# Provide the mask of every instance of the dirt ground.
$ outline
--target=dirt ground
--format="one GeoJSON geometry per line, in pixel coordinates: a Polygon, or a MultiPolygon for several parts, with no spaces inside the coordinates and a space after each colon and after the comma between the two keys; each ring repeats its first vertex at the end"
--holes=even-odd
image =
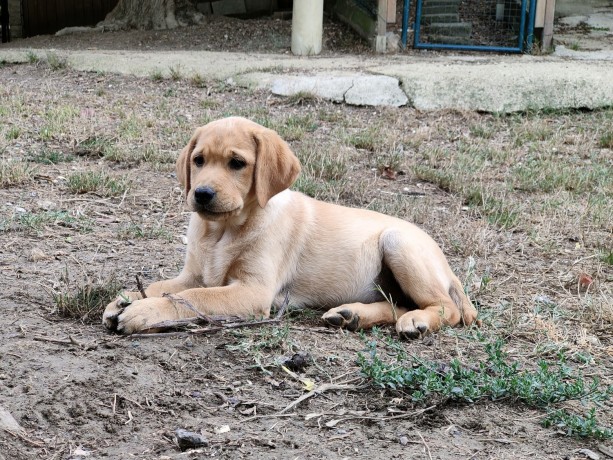
{"type": "MultiPolygon", "coordinates": [[[[16,40],[4,45],[10,47],[70,49],[112,49],[155,51],[176,50],[231,51],[269,53],[288,53],[291,45],[291,19],[275,19],[267,17],[244,20],[236,18],[220,16],[207,16],[204,24],[170,30],[145,31],[137,30],[109,33],[80,33],[56,36],[38,36],[16,40]]],[[[324,22],[323,55],[352,52],[372,54],[370,47],[345,24],[332,20],[326,16],[324,22]]]]}
{"type": "MultiPolygon", "coordinates": [[[[459,277],[468,284],[484,318],[483,334],[504,337],[510,356],[527,368],[541,358],[554,359],[560,348],[570,350],[572,366],[608,385],[613,382],[612,288],[613,267],[598,256],[611,242],[610,188],[604,191],[606,211],[600,220],[588,220],[589,210],[575,208],[591,197],[581,193],[567,208],[521,214],[517,224],[503,229],[452,189],[418,177],[419,162],[428,163],[423,152],[452,152],[468,138],[480,138],[499,149],[505,131],[541,123],[561,138],[565,156],[589,141],[593,156],[581,160],[611,166],[612,148],[595,146],[594,140],[611,129],[611,111],[501,120],[485,114],[346,107],[316,100],[288,101],[221,83],[149,79],[77,72],[36,62],[29,65],[0,67],[0,150],[3,162],[22,162],[28,171],[0,189],[0,403],[24,429],[22,433],[0,430],[0,459],[139,458],[423,458],[454,459],[583,458],[596,453],[603,459],[613,450],[612,442],[566,436],[563,431],[540,426],[544,413],[510,400],[458,404],[442,401],[426,406],[415,404],[407,392],[378,388],[360,374],[356,356],[379,335],[350,333],[323,328],[317,312],[290,312],[276,325],[223,331],[215,334],[133,338],[107,334],[96,314],[79,319],[61,317],[53,296],[113,280],[134,291],[137,273],[145,284],[177,274],[183,262],[187,219],[172,162],[196,126],[221,116],[244,115],[279,130],[297,151],[308,152],[348,153],[348,160],[338,177],[313,183],[309,191],[323,199],[395,213],[421,225],[440,243],[459,277]],[[69,178],[86,171],[102,172],[130,184],[124,191],[75,193],[69,178]],[[173,434],[178,428],[201,433],[208,445],[181,453],[173,434]],[[279,365],[296,353],[309,354],[309,366],[291,375],[279,365]],[[588,295],[572,289],[576,275],[585,272],[597,279],[588,295]],[[283,411],[311,389],[305,378],[322,391],[283,411]],[[388,180],[380,173],[391,169],[395,180],[388,180]],[[535,314],[536,303],[552,311],[535,314]],[[470,277],[472,259],[479,282],[470,277]]],[[[455,358],[470,363],[484,356],[473,330],[445,330],[424,340],[402,344],[411,355],[442,362],[455,358]]],[[[93,43],[77,37],[70,45],[45,36],[53,46],[102,47],[107,39],[119,46],[150,46],[141,33],[106,34],[93,43]]],[[[518,207],[525,209],[543,197],[518,188],[518,207]]],[[[613,425],[610,402],[597,409],[602,425],[613,425]]],[[[530,154],[530,146],[547,140],[532,131],[534,144],[516,145],[518,155],[530,154]]],[[[156,32],[171,49],[167,38],[180,32],[156,32]]],[[[186,46],[196,43],[194,35],[180,41],[186,46]]],[[[490,183],[499,186],[504,179],[495,176],[490,183]]],[[[393,330],[383,329],[380,336],[393,336],[393,330]]],[[[557,199],[564,200],[565,192],[553,191],[557,199]]]]}

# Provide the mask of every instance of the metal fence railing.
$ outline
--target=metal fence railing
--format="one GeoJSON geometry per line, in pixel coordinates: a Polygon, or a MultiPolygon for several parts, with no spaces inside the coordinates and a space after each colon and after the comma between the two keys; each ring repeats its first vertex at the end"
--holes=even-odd
{"type": "Polygon", "coordinates": [[[415,18],[414,48],[472,50],[506,52],[522,52],[532,39],[532,28],[526,26],[532,23],[536,0],[417,0],[415,18]]]}

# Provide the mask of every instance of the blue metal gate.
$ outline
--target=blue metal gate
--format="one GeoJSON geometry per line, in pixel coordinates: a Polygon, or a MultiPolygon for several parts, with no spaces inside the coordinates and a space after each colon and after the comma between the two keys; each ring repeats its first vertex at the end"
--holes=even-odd
{"type": "Polygon", "coordinates": [[[417,0],[415,18],[414,47],[425,49],[449,49],[474,51],[519,52],[531,47],[536,0],[417,0]]]}

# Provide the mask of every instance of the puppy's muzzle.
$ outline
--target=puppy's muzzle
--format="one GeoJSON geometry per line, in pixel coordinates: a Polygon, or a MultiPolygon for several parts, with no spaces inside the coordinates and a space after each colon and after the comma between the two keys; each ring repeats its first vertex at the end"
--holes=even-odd
{"type": "Polygon", "coordinates": [[[194,191],[194,199],[196,203],[201,206],[205,206],[211,203],[216,196],[216,192],[211,187],[205,186],[198,186],[194,191]]]}

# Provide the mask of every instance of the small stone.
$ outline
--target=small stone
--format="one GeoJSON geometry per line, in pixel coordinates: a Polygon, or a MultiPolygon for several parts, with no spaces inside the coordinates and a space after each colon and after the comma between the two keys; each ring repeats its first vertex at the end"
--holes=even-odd
{"type": "Polygon", "coordinates": [[[408,444],[409,442],[408,437],[406,436],[400,436],[399,441],[400,444],[404,446],[408,444]]]}
{"type": "Polygon", "coordinates": [[[200,434],[182,429],[177,429],[175,432],[175,436],[180,449],[183,451],[200,447],[204,447],[208,446],[209,442],[205,437],[200,434]]]}
{"type": "Polygon", "coordinates": [[[43,200],[37,202],[37,206],[41,209],[48,211],[49,210],[53,210],[57,208],[57,203],[54,202],[49,200],[43,200]]]}
{"type": "Polygon", "coordinates": [[[32,248],[30,251],[28,259],[33,262],[35,262],[45,260],[49,258],[50,257],[41,250],[42,249],[36,248],[32,248]]]}
{"type": "Polygon", "coordinates": [[[309,365],[312,360],[311,356],[307,353],[295,353],[291,358],[287,358],[281,363],[290,370],[296,372],[302,372],[309,365]]]}
{"type": "Polygon", "coordinates": [[[396,53],[399,51],[400,45],[400,36],[392,32],[387,32],[386,35],[386,51],[389,53],[396,53]]]}

